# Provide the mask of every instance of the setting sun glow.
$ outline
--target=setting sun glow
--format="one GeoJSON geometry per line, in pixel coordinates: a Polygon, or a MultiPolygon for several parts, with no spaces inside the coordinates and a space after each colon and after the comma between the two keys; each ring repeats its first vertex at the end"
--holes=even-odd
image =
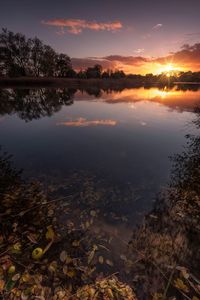
{"type": "Polygon", "coordinates": [[[158,71],[158,73],[165,73],[167,77],[169,77],[175,73],[176,72],[180,71],[182,68],[180,67],[178,67],[170,63],[169,64],[163,65],[158,71]]]}

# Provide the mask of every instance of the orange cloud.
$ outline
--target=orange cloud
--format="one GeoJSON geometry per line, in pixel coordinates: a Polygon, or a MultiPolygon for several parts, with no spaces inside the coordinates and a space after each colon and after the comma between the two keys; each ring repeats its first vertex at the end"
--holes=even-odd
{"type": "Polygon", "coordinates": [[[53,20],[43,21],[42,20],[42,24],[52,26],[60,27],[61,31],[58,33],[63,34],[65,33],[64,28],[66,28],[69,33],[76,34],[80,34],[84,29],[88,29],[96,31],[104,30],[105,31],[115,31],[120,29],[123,27],[121,22],[118,21],[105,23],[93,21],[88,21],[80,19],[51,19],[53,20]]]}
{"type": "Polygon", "coordinates": [[[90,121],[84,118],[81,118],[81,117],[76,120],[72,121],[60,122],[55,125],[59,126],[61,125],[65,126],[80,127],[97,126],[115,126],[117,123],[117,121],[113,120],[92,120],[90,121]]]}
{"type": "Polygon", "coordinates": [[[114,70],[118,69],[122,70],[126,73],[141,74],[153,73],[156,74],[160,73],[164,66],[168,64],[172,64],[177,70],[184,71],[192,70],[190,71],[200,71],[200,43],[191,46],[189,45],[185,45],[178,51],[165,56],[154,58],[156,57],[133,56],[111,55],[103,57],[77,58],[73,58],[71,59],[73,67],[77,70],[84,69],[94,66],[96,64],[100,64],[104,69],[110,69],[114,70]]]}

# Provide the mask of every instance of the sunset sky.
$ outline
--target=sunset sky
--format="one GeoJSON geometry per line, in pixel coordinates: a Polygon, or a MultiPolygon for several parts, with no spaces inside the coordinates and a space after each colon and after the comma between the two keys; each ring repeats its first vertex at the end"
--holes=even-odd
{"type": "Polygon", "coordinates": [[[13,32],[21,32],[30,37],[37,36],[56,50],[67,54],[72,58],[73,66],[77,68],[90,66],[100,62],[104,68],[119,68],[128,73],[158,73],[162,71],[165,66],[170,64],[174,69],[185,70],[200,70],[200,45],[192,48],[187,47],[181,48],[184,44],[193,45],[200,42],[200,0],[167,0],[165,1],[157,0],[64,0],[0,0],[1,7],[0,14],[0,27],[6,27],[13,32]]]}

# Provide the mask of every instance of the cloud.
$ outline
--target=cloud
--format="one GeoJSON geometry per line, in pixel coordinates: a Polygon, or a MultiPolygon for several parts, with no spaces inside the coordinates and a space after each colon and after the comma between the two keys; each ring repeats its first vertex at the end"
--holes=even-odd
{"type": "Polygon", "coordinates": [[[191,46],[187,44],[183,45],[180,51],[175,52],[165,57],[163,57],[155,59],[156,62],[165,63],[163,62],[170,61],[179,65],[181,65],[189,67],[191,69],[196,69],[196,70],[200,69],[200,43],[198,43],[191,46]]]}
{"type": "Polygon", "coordinates": [[[143,64],[144,63],[149,61],[149,59],[144,57],[138,56],[134,57],[136,56],[129,56],[113,55],[109,55],[111,56],[107,56],[103,58],[109,61],[119,62],[127,65],[131,65],[138,66],[143,64]]]}
{"type": "Polygon", "coordinates": [[[138,54],[144,53],[145,49],[143,48],[139,48],[134,51],[134,52],[138,54]]]}
{"type": "Polygon", "coordinates": [[[91,67],[92,67],[97,64],[100,64],[103,68],[104,69],[111,69],[115,68],[115,62],[112,62],[108,60],[100,58],[71,58],[72,65],[75,70],[85,69],[91,67]]]}
{"type": "Polygon", "coordinates": [[[149,39],[153,36],[149,33],[148,33],[144,35],[143,34],[142,39],[146,39],[144,40],[149,39]]]}
{"type": "Polygon", "coordinates": [[[189,70],[196,71],[200,71],[200,42],[191,46],[187,44],[182,46],[180,50],[169,54],[165,56],[154,58],[150,57],[138,56],[133,56],[111,55],[103,57],[83,58],[72,58],[72,65],[76,70],[85,69],[92,66],[96,64],[102,65],[103,69],[118,69],[122,70],[127,73],[141,74],[152,73],[157,73],[161,70],[163,65],[169,64],[173,64],[178,69],[186,71],[189,70]]]}
{"type": "Polygon", "coordinates": [[[162,26],[163,28],[163,24],[159,23],[152,27],[153,30],[157,30],[161,28],[162,26]]]}
{"type": "Polygon", "coordinates": [[[77,118],[79,119],[64,122],[60,122],[55,125],[59,126],[61,125],[63,126],[76,127],[80,127],[97,126],[115,126],[117,123],[117,121],[113,120],[88,120],[84,118],[80,117],[81,118],[77,118]]]}
{"type": "Polygon", "coordinates": [[[107,22],[107,23],[92,21],[88,21],[81,19],[52,19],[50,20],[40,22],[45,25],[53,26],[61,28],[58,34],[64,34],[66,29],[68,33],[74,34],[78,34],[82,33],[83,30],[88,29],[96,31],[115,31],[120,29],[123,27],[122,23],[118,21],[112,22],[107,22]]]}
{"type": "Polygon", "coordinates": [[[200,32],[194,32],[190,33],[186,33],[185,36],[190,36],[188,37],[192,36],[190,37],[195,36],[200,36],[200,32]]]}

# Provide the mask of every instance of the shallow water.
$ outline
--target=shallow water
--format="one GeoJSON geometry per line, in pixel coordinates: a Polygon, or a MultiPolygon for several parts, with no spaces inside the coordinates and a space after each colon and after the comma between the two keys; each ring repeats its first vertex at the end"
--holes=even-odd
{"type": "MultiPolygon", "coordinates": [[[[119,191],[120,197],[126,196],[134,198],[131,203],[131,214],[133,223],[142,215],[151,209],[157,193],[167,184],[169,178],[171,163],[169,156],[180,151],[185,143],[185,134],[192,130],[190,123],[193,118],[193,110],[200,98],[200,91],[174,89],[142,88],[135,88],[118,91],[103,91],[94,89],[85,91],[60,89],[54,90],[39,89],[27,90],[1,90],[1,96],[2,102],[1,106],[0,133],[1,139],[0,143],[4,151],[13,155],[16,167],[24,170],[24,176],[37,178],[46,183],[53,182],[62,182],[75,173],[86,174],[83,176],[94,176],[96,181],[114,187],[119,191]]],[[[124,212],[130,211],[130,206],[124,212]]]]}

